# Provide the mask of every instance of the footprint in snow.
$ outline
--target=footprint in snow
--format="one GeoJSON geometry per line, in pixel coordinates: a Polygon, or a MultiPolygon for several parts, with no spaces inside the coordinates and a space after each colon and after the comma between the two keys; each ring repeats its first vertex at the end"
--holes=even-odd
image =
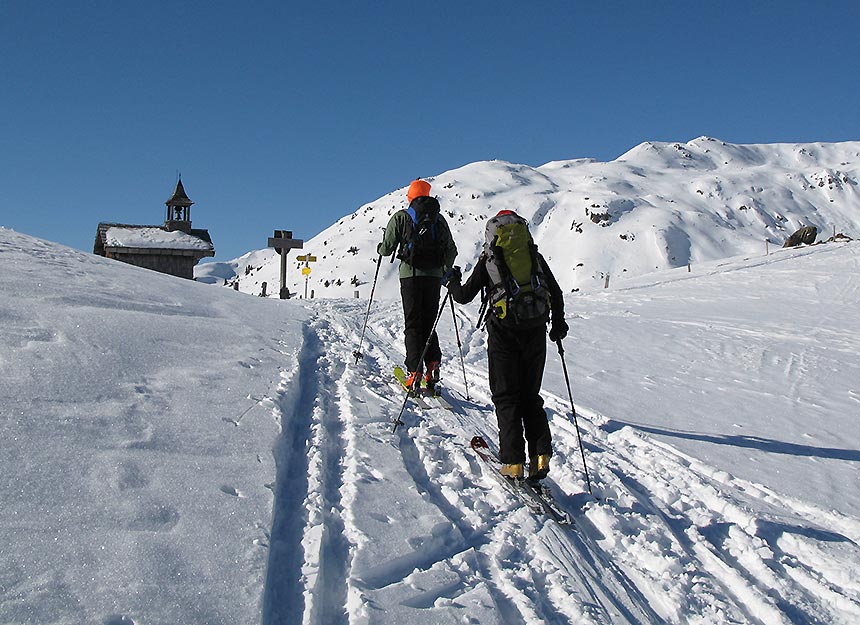
{"type": "Polygon", "coordinates": [[[241,498],[245,496],[237,489],[233,487],[226,485],[222,485],[220,488],[221,491],[228,495],[235,496],[233,497],[241,498]]]}
{"type": "Polygon", "coordinates": [[[133,531],[154,532],[164,532],[169,531],[177,525],[180,519],[179,511],[174,509],[169,506],[154,502],[147,502],[140,505],[130,513],[130,517],[127,523],[127,528],[133,531]]]}
{"type": "Polygon", "coordinates": [[[119,465],[117,468],[116,483],[117,488],[121,491],[132,489],[139,489],[148,486],[149,480],[142,468],[133,462],[128,462],[119,465]]]}

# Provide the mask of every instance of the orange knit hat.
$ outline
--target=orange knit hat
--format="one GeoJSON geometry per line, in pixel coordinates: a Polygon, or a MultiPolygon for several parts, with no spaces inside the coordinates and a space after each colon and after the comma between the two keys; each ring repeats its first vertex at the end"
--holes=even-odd
{"type": "Polygon", "coordinates": [[[407,192],[407,200],[410,202],[417,197],[428,196],[431,189],[431,185],[425,181],[416,178],[410,185],[407,192]]]}

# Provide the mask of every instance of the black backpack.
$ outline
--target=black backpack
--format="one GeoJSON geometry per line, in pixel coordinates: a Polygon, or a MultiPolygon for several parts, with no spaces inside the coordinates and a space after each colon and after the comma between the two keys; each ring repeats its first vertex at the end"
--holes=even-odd
{"type": "Polygon", "coordinates": [[[401,244],[397,254],[397,258],[420,270],[428,270],[440,267],[444,264],[444,250],[438,234],[438,221],[440,210],[440,204],[435,197],[423,196],[414,199],[405,211],[410,218],[406,220],[404,230],[401,234],[401,244]]]}

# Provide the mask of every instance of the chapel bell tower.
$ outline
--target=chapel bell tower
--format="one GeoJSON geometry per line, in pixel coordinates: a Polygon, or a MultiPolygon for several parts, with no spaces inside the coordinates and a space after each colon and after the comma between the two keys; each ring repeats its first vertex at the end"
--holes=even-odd
{"type": "Polygon", "coordinates": [[[190,208],[194,202],[187,196],[180,177],[177,183],[173,196],[165,203],[167,207],[167,214],[165,222],[165,228],[169,231],[182,231],[190,234],[191,229],[190,208]]]}

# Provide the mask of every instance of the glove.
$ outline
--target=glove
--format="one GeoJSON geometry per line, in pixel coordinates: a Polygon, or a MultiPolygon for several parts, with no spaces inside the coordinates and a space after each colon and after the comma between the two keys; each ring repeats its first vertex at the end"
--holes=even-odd
{"type": "Polygon", "coordinates": [[[381,256],[383,255],[381,251],[382,249],[382,242],[380,242],[377,246],[377,253],[380,257],[381,256]]]}
{"type": "Polygon", "coordinates": [[[458,266],[454,266],[443,275],[442,280],[442,284],[447,287],[451,283],[460,284],[462,276],[461,270],[458,266]]]}
{"type": "Polygon", "coordinates": [[[549,340],[555,343],[565,338],[567,336],[569,328],[568,324],[562,318],[557,320],[553,319],[549,333],[549,340]]]}

